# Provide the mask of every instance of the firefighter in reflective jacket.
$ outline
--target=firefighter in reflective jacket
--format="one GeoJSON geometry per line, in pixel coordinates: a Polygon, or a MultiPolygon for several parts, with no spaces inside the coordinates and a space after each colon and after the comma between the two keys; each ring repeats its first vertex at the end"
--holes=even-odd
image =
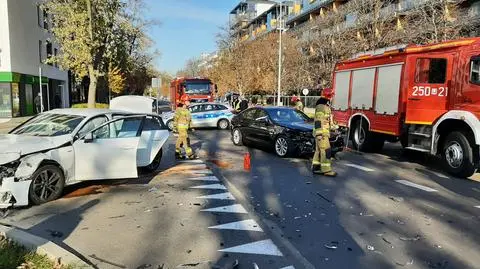
{"type": "Polygon", "coordinates": [[[323,89],[320,99],[319,99],[316,104],[314,122],[314,135],[316,143],[316,149],[312,164],[312,169],[313,173],[333,177],[337,175],[332,169],[331,162],[331,151],[329,137],[330,139],[330,131],[334,128],[334,124],[331,109],[328,102],[333,98],[333,93],[332,89],[323,89]]]}
{"type": "Polygon", "coordinates": [[[194,153],[189,144],[188,133],[189,128],[190,130],[191,120],[191,114],[188,108],[189,104],[190,104],[188,96],[184,95],[186,96],[182,96],[178,107],[175,113],[174,120],[174,132],[178,133],[178,137],[176,143],[176,150],[175,154],[176,158],[182,158],[182,150],[181,152],[182,144],[185,151],[187,157],[191,159],[195,158],[194,153]]]}

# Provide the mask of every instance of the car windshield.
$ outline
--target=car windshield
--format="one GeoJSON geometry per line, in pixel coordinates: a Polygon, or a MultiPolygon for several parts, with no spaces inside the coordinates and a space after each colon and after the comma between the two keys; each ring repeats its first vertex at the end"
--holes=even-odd
{"type": "Polygon", "coordinates": [[[290,122],[306,122],[310,121],[310,118],[303,113],[297,110],[291,109],[268,109],[267,112],[272,120],[275,122],[281,122],[279,123],[290,122]]]}
{"type": "Polygon", "coordinates": [[[210,84],[208,83],[187,83],[186,85],[186,89],[185,93],[191,95],[209,95],[210,93],[210,84]]]}
{"type": "Polygon", "coordinates": [[[83,121],[85,117],[76,115],[72,115],[56,114],[45,113],[38,116],[29,121],[22,126],[12,132],[11,134],[23,135],[40,136],[50,137],[71,134],[76,127],[83,121]]]}

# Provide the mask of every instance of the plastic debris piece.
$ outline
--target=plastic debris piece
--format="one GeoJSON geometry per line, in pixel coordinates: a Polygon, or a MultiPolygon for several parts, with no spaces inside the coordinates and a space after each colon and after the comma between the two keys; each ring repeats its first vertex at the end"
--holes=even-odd
{"type": "Polygon", "coordinates": [[[151,192],[155,192],[158,191],[158,188],[154,187],[153,187],[147,191],[151,192]]]}
{"type": "Polygon", "coordinates": [[[296,217],[294,217],[295,220],[300,219],[302,218],[299,216],[296,217]]]}
{"type": "Polygon", "coordinates": [[[331,250],[334,250],[338,248],[338,244],[340,244],[336,241],[332,241],[332,242],[325,244],[324,247],[331,250]]]}
{"type": "Polygon", "coordinates": [[[367,250],[372,251],[376,250],[375,249],[373,246],[369,245],[366,246],[367,250]]]}
{"type": "Polygon", "coordinates": [[[442,249],[442,246],[440,245],[435,245],[436,248],[442,249]]]}

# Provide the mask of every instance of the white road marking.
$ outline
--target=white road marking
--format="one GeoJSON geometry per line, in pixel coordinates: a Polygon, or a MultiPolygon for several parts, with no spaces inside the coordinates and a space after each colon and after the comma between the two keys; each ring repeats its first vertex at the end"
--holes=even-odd
{"type": "Polygon", "coordinates": [[[201,211],[208,212],[230,213],[247,214],[249,214],[248,213],[243,206],[239,204],[237,204],[233,205],[213,208],[201,210],[201,211]]]}
{"type": "Polygon", "coordinates": [[[222,193],[216,194],[203,196],[197,197],[195,198],[202,199],[209,199],[226,200],[235,200],[234,196],[229,192],[224,192],[226,193],[222,193]]]}
{"type": "Polygon", "coordinates": [[[250,219],[246,220],[235,222],[228,223],[209,227],[209,229],[215,229],[234,230],[239,230],[254,231],[263,232],[263,230],[254,220],[250,219]]]}
{"type": "Polygon", "coordinates": [[[416,188],[429,192],[436,192],[438,191],[432,188],[421,185],[405,180],[396,180],[396,182],[402,184],[412,187],[416,188]]]}
{"type": "Polygon", "coordinates": [[[203,177],[198,177],[190,178],[187,180],[202,181],[213,181],[217,182],[220,180],[217,177],[213,176],[207,176],[203,177]]]}
{"type": "Polygon", "coordinates": [[[205,170],[188,170],[188,172],[195,174],[212,174],[212,171],[207,169],[203,169],[205,170]]]}
{"type": "Polygon", "coordinates": [[[376,170],[362,166],[354,164],[348,164],[348,163],[344,165],[351,167],[364,171],[368,172],[372,172],[376,170]]]}
{"type": "Polygon", "coordinates": [[[293,266],[289,266],[281,268],[282,269],[295,269],[295,267],[293,266]]]}
{"type": "Polygon", "coordinates": [[[439,172],[433,171],[428,171],[438,177],[448,179],[449,179],[451,178],[439,172]]]}
{"type": "Polygon", "coordinates": [[[279,256],[283,256],[283,255],[276,245],[275,245],[271,239],[266,239],[268,240],[264,240],[246,244],[224,249],[218,251],[223,252],[238,253],[253,254],[264,255],[279,256]]]}
{"type": "Polygon", "coordinates": [[[479,206],[475,206],[475,208],[479,208],[480,210],[480,204],[479,206]]]}
{"type": "Polygon", "coordinates": [[[185,161],[180,161],[180,163],[191,163],[201,164],[205,163],[201,160],[183,160],[185,161]]]}
{"type": "Polygon", "coordinates": [[[211,184],[207,185],[204,185],[191,187],[191,189],[210,189],[223,190],[227,190],[227,189],[224,185],[220,184],[211,184]]]}

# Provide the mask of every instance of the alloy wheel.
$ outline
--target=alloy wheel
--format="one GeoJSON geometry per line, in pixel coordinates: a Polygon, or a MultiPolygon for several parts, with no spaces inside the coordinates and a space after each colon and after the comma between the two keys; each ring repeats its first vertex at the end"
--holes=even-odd
{"type": "Polygon", "coordinates": [[[40,173],[33,179],[32,184],[32,188],[33,194],[40,200],[44,201],[48,201],[57,195],[59,190],[61,189],[61,185],[62,175],[57,171],[46,169],[40,173]]]}
{"type": "Polygon", "coordinates": [[[288,150],[288,144],[285,138],[281,137],[280,137],[276,139],[275,147],[276,153],[280,156],[284,156],[287,154],[288,150]]]}

